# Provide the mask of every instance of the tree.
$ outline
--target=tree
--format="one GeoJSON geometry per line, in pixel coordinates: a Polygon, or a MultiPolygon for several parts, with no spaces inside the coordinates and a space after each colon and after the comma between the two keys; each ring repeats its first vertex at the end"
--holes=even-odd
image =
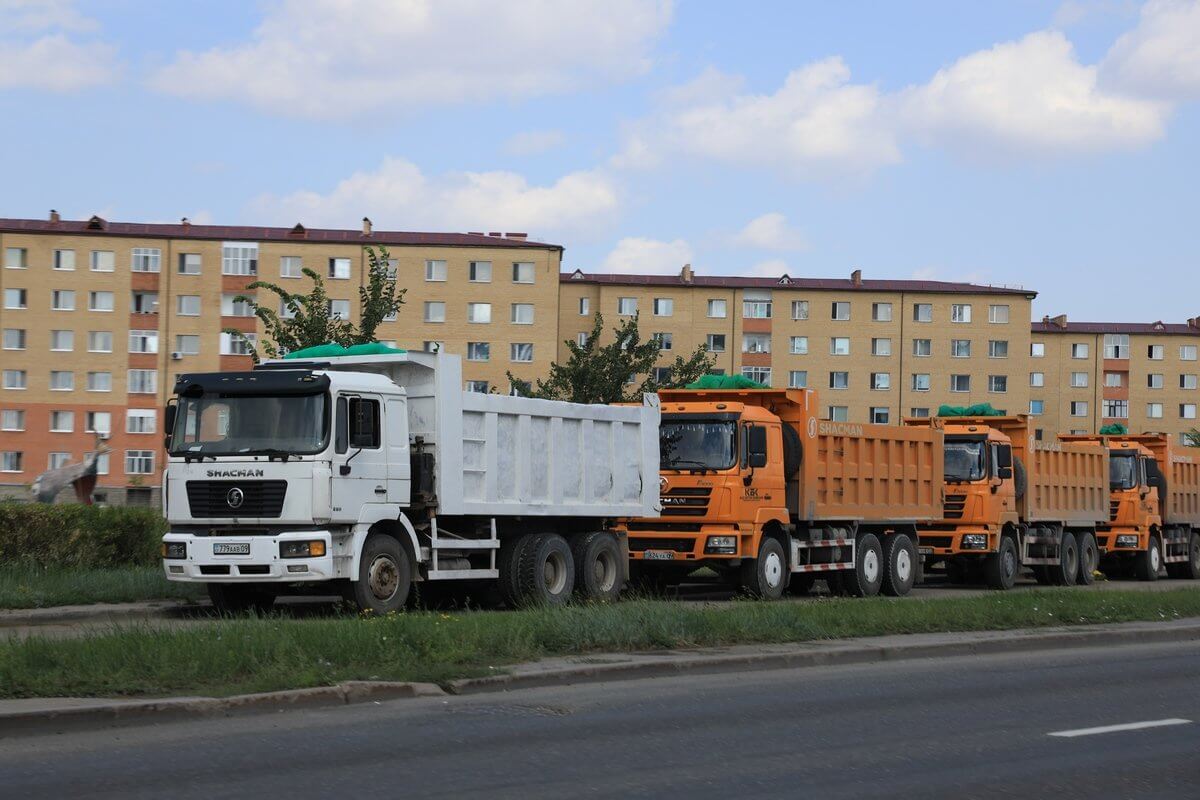
{"type": "Polygon", "coordinates": [[[1182,434],[1182,441],[1185,446],[1192,447],[1200,447],[1200,429],[1194,428],[1182,434]]]}
{"type": "MultiPolygon", "coordinates": [[[[249,290],[265,289],[279,298],[279,309],[287,309],[288,315],[284,316],[272,306],[262,305],[255,297],[240,295],[234,300],[249,304],[265,329],[265,339],[262,343],[262,351],[268,358],[277,358],[288,352],[328,343],[334,343],[344,346],[376,342],[375,333],[380,323],[400,310],[406,290],[396,287],[396,277],[389,272],[389,252],[382,246],[377,250],[367,245],[364,249],[368,263],[367,284],[359,287],[359,323],[357,327],[351,322],[332,315],[324,280],[317,272],[306,267],[301,272],[312,281],[312,286],[306,294],[293,293],[278,285],[267,281],[255,281],[247,286],[249,290]]],[[[255,362],[260,360],[259,351],[243,332],[226,328],[226,333],[246,343],[255,362]]]]}
{"type": "Polygon", "coordinates": [[[601,344],[604,317],[598,312],[594,318],[592,329],[583,345],[566,340],[570,355],[565,364],[551,363],[549,378],[531,384],[520,380],[508,373],[511,387],[519,393],[527,396],[589,404],[596,403],[639,402],[643,393],[654,393],[661,388],[678,388],[697,379],[711,370],[715,362],[702,345],[687,358],[678,355],[668,367],[667,378],[660,382],[655,380],[653,371],[662,351],[662,344],[656,337],[643,341],[639,332],[637,316],[623,321],[613,330],[614,340],[607,344],[601,344]],[[640,382],[635,379],[644,376],[640,382]]]}

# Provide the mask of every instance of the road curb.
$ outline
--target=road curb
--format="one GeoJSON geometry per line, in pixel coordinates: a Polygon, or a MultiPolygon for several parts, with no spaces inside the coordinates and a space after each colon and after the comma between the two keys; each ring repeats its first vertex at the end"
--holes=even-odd
{"type": "Polygon", "coordinates": [[[183,601],[164,600],[133,603],[122,603],[64,606],[27,609],[7,609],[0,612],[0,633],[6,628],[41,626],[83,621],[125,620],[166,617],[186,609],[203,609],[207,605],[183,601]]]}

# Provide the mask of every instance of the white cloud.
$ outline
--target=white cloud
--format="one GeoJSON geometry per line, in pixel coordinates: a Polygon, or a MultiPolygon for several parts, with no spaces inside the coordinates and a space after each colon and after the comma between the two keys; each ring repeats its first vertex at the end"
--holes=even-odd
{"type": "Polygon", "coordinates": [[[765,250],[790,251],[801,250],[807,247],[807,243],[802,232],[788,225],[786,218],[781,212],[769,212],[749,221],[732,239],[734,244],[765,250]]]}
{"type": "Polygon", "coordinates": [[[309,190],[279,196],[265,195],[257,199],[250,210],[252,216],[287,225],[356,227],[363,216],[369,216],[379,229],[493,230],[529,232],[534,236],[590,230],[614,214],[618,204],[617,188],[603,173],[582,171],[568,174],[549,185],[532,185],[518,173],[498,171],[452,173],[427,177],[415,164],[400,158],[386,158],[377,170],[356,172],[325,193],[309,190]]]}
{"type": "Polygon", "coordinates": [[[72,3],[61,0],[0,0],[0,89],[35,89],[59,92],[66,92],[111,83],[117,78],[121,70],[114,47],[101,41],[80,42],[68,37],[67,32],[91,31],[97,27],[95,22],[79,14],[72,3]]]}
{"type": "Polygon", "coordinates": [[[54,28],[71,31],[91,31],[98,27],[95,21],[79,13],[76,9],[74,0],[0,0],[0,30],[9,32],[26,31],[40,31],[54,28]]]}
{"type": "Polygon", "coordinates": [[[684,264],[691,263],[693,259],[693,252],[689,244],[681,239],[665,241],[639,237],[622,238],[604,260],[601,266],[602,272],[619,273],[671,275],[680,273],[684,264]]]}
{"type": "Polygon", "coordinates": [[[1097,68],[1078,63],[1071,43],[1059,32],[1036,32],[1016,42],[1008,42],[968,55],[934,75],[927,84],[904,91],[897,97],[904,125],[928,140],[959,149],[987,153],[1001,151],[1030,153],[1097,151],[1138,147],[1163,136],[1169,109],[1160,103],[1107,93],[1097,86],[1097,68]]]}
{"type": "Polygon", "coordinates": [[[232,99],[282,115],[335,119],[381,110],[403,112],[407,107],[535,96],[638,75],[649,67],[651,46],[671,21],[670,0],[511,0],[502,4],[482,0],[287,0],[271,5],[250,41],[198,52],[183,51],[150,81],[156,89],[194,99],[232,99]]]}
{"type": "Polygon", "coordinates": [[[565,134],[560,130],[538,130],[518,133],[507,140],[504,145],[504,150],[511,154],[521,156],[536,155],[562,146],[566,140],[565,134]]]}
{"type": "Polygon", "coordinates": [[[1144,96],[1173,100],[1200,99],[1200,2],[1175,0],[1153,0],[1143,7],[1137,26],[1116,41],[1101,65],[1101,76],[1104,84],[1144,96]]]}

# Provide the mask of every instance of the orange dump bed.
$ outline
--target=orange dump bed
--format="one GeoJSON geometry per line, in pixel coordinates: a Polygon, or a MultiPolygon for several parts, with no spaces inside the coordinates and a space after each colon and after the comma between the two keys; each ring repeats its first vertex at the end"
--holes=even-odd
{"type": "Polygon", "coordinates": [[[1167,498],[1162,510],[1163,524],[1181,524],[1200,525],[1200,451],[1177,446],[1168,434],[1128,434],[1108,437],[1112,441],[1125,441],[1137,443],[1147,448],[1153,455],[1166,480],[1167,498]]]}
{"type": "Polygon", "coordinates": [[[1085,444],[1033,442],[1029,460],[1024,461],[1027,467],[1028,483],[1025,500],[1026,511],[1022,518],[1029,522],[1056,521],[1080,524],[1101,523],[1108,520],[1110,505],[1108,453],[1106,449],[1085,444]]]}

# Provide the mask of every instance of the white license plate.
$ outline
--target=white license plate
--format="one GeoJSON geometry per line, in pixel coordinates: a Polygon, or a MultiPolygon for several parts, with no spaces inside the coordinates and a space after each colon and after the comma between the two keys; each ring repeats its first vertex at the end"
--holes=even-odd
{"type": "Polygon", "coordinates": [[[927,547],[918,548],[920,555],[933,555],[933,548],[927,547]]]}
{"type": "Polygon", "coordinates": [[[673,551],[648,550],[643,552],[643,560],[674,560],[676,555],[673,551]]]}
{"type": "Polygon", "coordinates": [[[213,543],[213,555],[250,555],[250,543],[227,542],[213,543]]]}

